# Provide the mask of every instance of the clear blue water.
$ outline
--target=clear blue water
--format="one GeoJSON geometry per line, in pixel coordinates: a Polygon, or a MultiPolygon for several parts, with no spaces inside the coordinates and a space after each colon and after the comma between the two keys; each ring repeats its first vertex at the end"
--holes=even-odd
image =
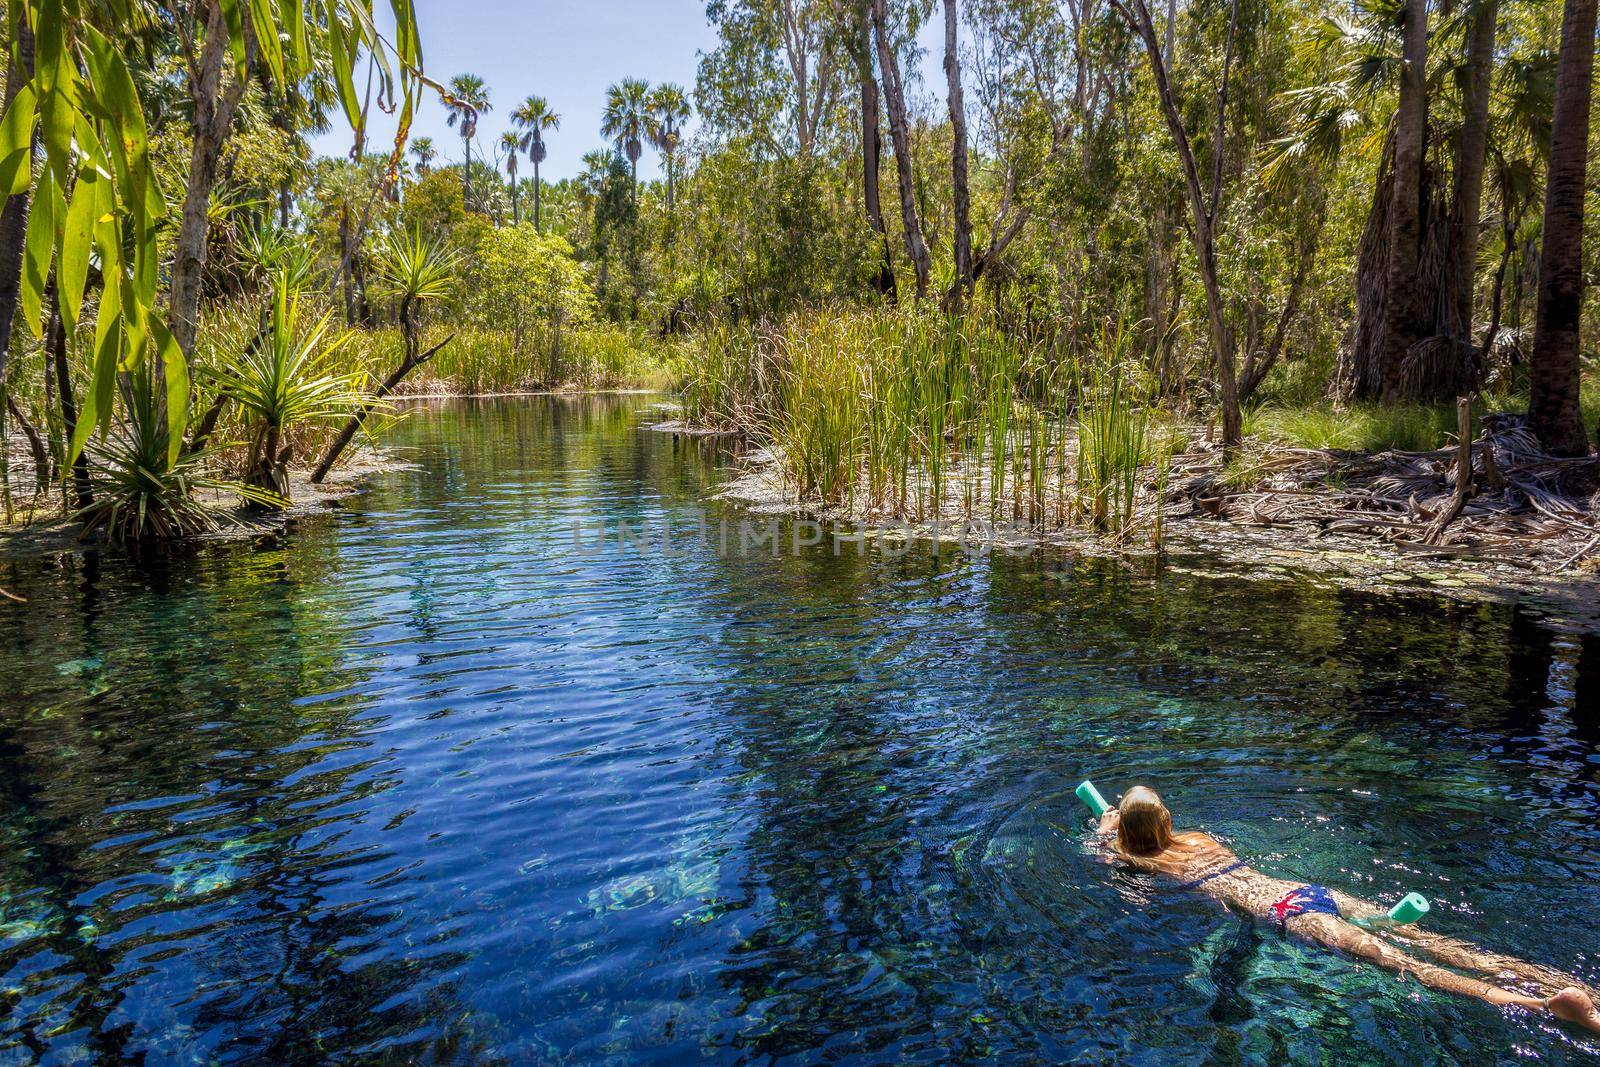
{"type": "Polygon", "coordinates": [[[547,1062],[1084,1061],[1089,1063],[1586,1061],[1600,1044],[1538,1018],[1440,996],[1229,915],[1213,903],[1104,866],[1086,848],[1073,786],[1090,774],[1109,792],[1146,780],[1167,794],[1181,821],[1220,833],[1265,870],[1391,901],[1413,889],[1436,900],[1431,926],[1600,981],[1600,641],[1557,634],[1523,610],[1343,593],[1302,578],[1251,582],[1172,568],[1159,575],[1062,555],[974,560],[952,550],[834,555],[828,546],[746,559],[680,540],[681,555],[573,548],[572,522],[716,523],[739,512],[706,498],[721,476],[714,450],[638,429],[648,398],[471,402],[423,410],[393,433],[421,468],[379,477],[371,492],[273,542],[211,546],[144,563],[86,557],[0,563],[0,584],[30,599],[0,612],[0,1062],[547,1062]]]}

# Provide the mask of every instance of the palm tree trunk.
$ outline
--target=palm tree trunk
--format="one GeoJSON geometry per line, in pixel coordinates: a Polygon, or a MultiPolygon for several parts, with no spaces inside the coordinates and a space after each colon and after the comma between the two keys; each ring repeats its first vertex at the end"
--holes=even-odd
{"type": "Polygon", "coordinates": [[[468,212],[472,211],[471,200],[470,165],[471,155],[471,143],[470,138],[463,136],[465,159],[463,170],[463,208],[468,212]]]}
{"type": "Polygon", "coordinates": [[[1596,0],[1566,0],[1559,55],[1539,271],[1538,298],[1532,364],[1529,424],[1547,450],[1558,455],[1586,455],[1590,449],[1580,409],[1580,339],[1583,290],[1582,233],[1596,26],[1596,0]]]}
{"type": "Polygon", "coordinates": [[[540,164],[536,160],[534,166],[534,210],[536,231],[542,233],[540,164]]]}
{"type": "Polygon", "coordinates": [[[1498,7],[1498,0],[1485,0],[1472,21],[1467,51],[1468,82],[1464,102],[1463,124],[1459,134],[1452,205],[1454,234],[1454,280],[1456,287],[1454,310],[1460,340],[1468,347],[1472,345],[1476,269],[1482,207],[1482,189],[1486,163],[1489,104],[1498,7]]]}
{"type": "Polygon", "coordinates": [[[974,284],[971,235],[967,132],[957,46],[958,21],[956,0],[944,0],[945,30],[945,51],[943,63],[948,85],[948,104],[952,127],[952,189],[953,195],[955,280],[951,290],[951,305],[959,308],[964,294],[970,295],[974,284]]]}
{"type": "Polygon", "coordinates": [[[511,175],[511,188],[513,204],[513,222],[514,226],[520,226],[520,194],[514,170],[511,175]]]}
{"type": "Polygon", "coordinates": [[[894,149],[906,249],[915,271],[918,298],[926,296],[931,273],[930,253],[923,234],[917,208],[909,123],[898,61],[890,45],[888,34],[886,0],[872,0],[873,19],[877,53],[884,83],[883,88],[889,110],[891,137],[894,149]]]}
{"type": "Polygon", "coordinates": [[[1427,122],[1427,105],[1425,71],[1427,56],[1427,0],[1406,0],[1403,67],[1396,121],[1394,172],[1388,218],[1389,240],[1386,282],[1388,300],[1386,321],[1379,349],[1384,395],[1392,398],[1400,391],[1402,364],[1411,346],[1420,338],[1424,300],[1419,272],[1422,239],[1421,214],[1421,180],[1427,122]]]}

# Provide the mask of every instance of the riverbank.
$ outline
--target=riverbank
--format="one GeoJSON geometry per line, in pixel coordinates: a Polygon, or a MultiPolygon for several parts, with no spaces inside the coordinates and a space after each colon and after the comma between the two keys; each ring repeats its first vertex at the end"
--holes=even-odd
{"type": "MultiPolygon", "coordinates": [[[[365,449],[349,455],[322,483],[311,482],[311,466],[289,468],[290,505],[279,512],[257,512],[215,500],[219,529],[185,539],[186,543],[244,540],[281,534],[295,521],[332,512],[339,502],[364,490],[367,480],[376,475],[401,470],[415,469],[415,465],[390,449],[365,449]]],[[[108,543],[100,531],[84,537],[81,526],[53,505],[51,512],[34,520],[0,527],[0,560],[10,560],[102,549],[108,543]]]]}
{"type": "MultiPolygon", "coordinates": [[[[1518,501],[1514,485],[1476,496],[1433,544],[1425,543],[1428,525],[1453,495],[1451,465],[1455,450],[1367,455],[1326,450],[1276,448],[1257,441],[1251,454],[1256,474],[1244,475],[1198,435],[1161,473],[1152,467],[1141,473],[1144,535],[1116,540],[1070,524],[1040,528],[1025,523],[972,521],[954,510],[905,522],[889,512],[857,504],[832,506],[797,495],[778,451],[770,446],[747,451],[721,494],[763,515],[789,515],[871,532],[869,536],[963,543],[971,550],[1065,549],[1081,555],[1119,558],[1134,566],[1161,566],[1202,576],[1248,580],[1300,576],[1329,587],[1401,594],[1431,593],[1465,601],[1525,604],[1564,630],[1600,635],[1600,457],[1561,462],[1573,487],[1589,486],[1585,512],[1571,511],[1580,497],[1554,493],[1518,501]],[[1410,483],[1393,485],[1396,470],[1410,473],[1410,483]]],[[[667,419],[651,427],[658,432],[692,436],[729,435],[667,419]]],[[[1490,455],[1506,455],[1502,476],[1530,470],[1509,460],[1514,439],[1494,448],[1490,455]]],[[[1531,477],[1550,477],[1535,466],[1531,477]]]]}

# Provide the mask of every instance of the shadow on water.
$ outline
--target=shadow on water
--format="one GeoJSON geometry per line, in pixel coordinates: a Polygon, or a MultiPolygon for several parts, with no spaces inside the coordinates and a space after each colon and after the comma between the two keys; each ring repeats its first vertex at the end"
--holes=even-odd
{"type": "Polygon", "coordinates": [[[722,446],[641,431],[649,398],[591,397],[429,405],[395,432],[420,464],[276,542],[207,547],[139,565],[91,557],[7,563],[3,583],[30,598],[0,619],[0,1065],[74,1056],[108,1061],[723,1061],[1322,1062],[1582,1059],[1595,1044],[1532,1019],[1433,996],[1105,864],[1089,846],[1073,786],[1092,775],[1110,794],[1147,780],[1169,795],[1180,822],[1218,832],[1265,870],[1386,900],[1416,889],[1436,900],[1435,927],[1596,979],[1593,888],[1600,879],[1600,641],[1557,633],[1519,609],[1350,593],[1305,578],[1250,582],[1176,568],[1155,575],[1061,554],[973,560],[950,548],[720,552],[715,530],[749,516],[715,500],[722,446]],[[621,523],[673,538],[672,550],[621,542],[621,523]]]}

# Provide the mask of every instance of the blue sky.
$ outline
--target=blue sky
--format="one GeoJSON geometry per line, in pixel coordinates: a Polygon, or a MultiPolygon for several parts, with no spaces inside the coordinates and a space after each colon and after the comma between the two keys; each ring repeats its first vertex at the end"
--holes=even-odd
{"type": "MultiPolygon", "coordinates": [[[[606,87],[624,76],[638,76],[651,82],[676,81],[692,92],[700,53],[715,48],[717,36],[706,20],[704,0],[416,0],[428,76],[442,82],[465,71],[482,76],[489,87],[493,111],[481,119],[477,143],[488,149],[509,126],[509,112],[530,93],[544,96],[562,117],[561,129],[547,136],[549,155],[541,173],[551,180],[578,174],[582,155],[604,144],[598,131],[606,87]]],[[[413,136],[431,136],[445,158],[459,163],[463,152],[459,135],[446,125],[446,112],[431,94],[413,126],[413,136]]],[[[342,156],[350,150],[351,134],[340,116],[329,133],[313,142],[317,152],[342,156]]],[[[381,148],[393,137],[393,122],[381,113],[373,117],[370,144],[381,148]]],[[[654,177],[658,169],[653,151],[641,157],[641,175],[654,177]]]]}
{"type": "MultiPolygon", "coordinates": [[[[598,131],[606,87],[625,76],[638,76],[652,83],[676,81],[692,94],[700,55],[716,48],[717,35],[705,18],[705,0],[416,0],[428,76],[444,83],[458,73],[475,73],[487,81],[493,110],[481,119],[474,157],[481,147],[491,153],[500,134],[509,128],[509,112],[529,94],[543,95],[562,118],[561,129],[547,136],[548,156],[541,175],[553,181],[579,173],[583,154],[605,144],[598,131]]],[[[429,94],[413,127],[413,136],[431,136],[446,161],[460,162],[463,146],[436,97],[429,94]]],[[[937,15],[920,35],[925,50],[923,76],[942,93],[942,75],[937,68],[942,28],[937,15]]],[[[339,112],[329,133],[313,141],[316,152],[341,156],[349,153],[352,137],[339,112]]],[[[369,145],[381,151],[393,138],[394,123],[382,113],[373,115],[369,145]]],[[[641,177],[653,178],[660,173],[656,153],[646,150],[640,161],[641,177]]],[[[389,6],[381,1],[375,5],[381,15],[389,6]]]]}

